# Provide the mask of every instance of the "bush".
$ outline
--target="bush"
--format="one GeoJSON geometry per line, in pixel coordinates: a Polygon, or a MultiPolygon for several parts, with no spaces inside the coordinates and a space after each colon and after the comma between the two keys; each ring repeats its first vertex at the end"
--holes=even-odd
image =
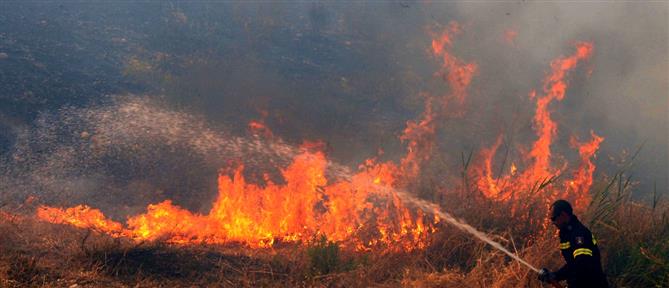
{"type": "Polygon", "coordinates": [[[322,236],[317,240],[307,249],[307,253],[309,260],[309,266],[312,273],[319,274],[325,274],[334,273],[350,269],[352,262],[344,263],[340,256],[340,248],[338,244],[327,240],[326,236],[322,236]]]}

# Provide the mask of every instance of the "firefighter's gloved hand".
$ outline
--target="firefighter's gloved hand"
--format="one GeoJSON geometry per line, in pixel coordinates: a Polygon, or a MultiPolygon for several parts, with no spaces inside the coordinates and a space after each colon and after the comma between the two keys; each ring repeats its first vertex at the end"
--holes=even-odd
{"type": "Polygon", "coordinates": [[[550,271],[546,268],[542,268],[539,273],[538,278],[540,281],[544,282],[548,282],[555,281],[556,279],[556,275],[555,273],[550,271]]]}

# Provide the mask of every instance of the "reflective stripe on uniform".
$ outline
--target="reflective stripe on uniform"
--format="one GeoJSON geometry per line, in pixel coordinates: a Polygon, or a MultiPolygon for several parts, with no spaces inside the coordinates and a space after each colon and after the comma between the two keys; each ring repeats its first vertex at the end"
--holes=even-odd
{"type": "Polygon", "coordinates": [[[559,248],[562,250],[569,249],[570,247],[570,242],[562,242],[561,244],[560,242],[559,248]]]}
{"type": "Polygon", "coordinates": [[[575,250],[574,249],[573,255],[574,259],[575,257],[581,255],[585,255],[592,256],[592,250],[590,249],[584,248],[580,248],[575,250]]]}
{"type": "Polygon", "coordinates": [[[593,245],[597,245],[597,241],[594,235],[595,234],[590,235],[592,236],[592,241],[593,245]]]}

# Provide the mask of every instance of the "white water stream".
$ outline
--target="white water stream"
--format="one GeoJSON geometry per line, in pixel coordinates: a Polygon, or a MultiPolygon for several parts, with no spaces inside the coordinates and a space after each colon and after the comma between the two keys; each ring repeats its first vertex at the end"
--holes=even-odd
{"type": "MultiPolygon", "coordinates": [[[[254,163],[266,163],[278,159],[288,162],[303,151],[278,139],[267,141],[261,138],[233,137],[208,128],[206,123],[186,113],[176,112],[162,109],[146,99],[120,98],[114,105],[97,107],[90,109],[72,109],[62,111],[61,119],[69,119],[68,125],[82,125],[73,131],[93,131],[95,135],[95,149],[102,151],[113,150],[125,151],[124,147],[143,143],[147,145],[153,143],[179,144],[179,147],[189,147],[194,154],[207,155],[224,155],[228,157],[255,155],[257,159],[247,159],[254,163]]],[[[405,202],[412,204],[428,213],[433,213],[443,220],[468,233],[499,250],[536,272],[540,271],[480,231],[440,209],[438,205],[415,197],[404,191],[385,186],[377,185],[379,190],[390,194],[394,193],[405,202]]],[[[330,161],[328,167],[328,173],[340,179],[350,179],[353,174],[349,167],[330,161]]],[[[28,139],[27,143],[38,142],[60,147],[58,142],[52,144],[50,139],[59,139],[48,133],[43,135],[43,131],[60,130],[54,129],[38,129],[33,137],[28,139]]],[[[77,139],[84,148],[90,146],[91,140],[82,133],[77,139]]],[[[67,156],[52,158],[48,164],[60,159],[57,163],[70,163],[72,158],[67,156]]],[[[49,125],[64,125],[58,121],[44,121],[45,128],[53,127],[49,125]]],[[[20,152],[29,153],[33,151],[18,149],[18,156],[30,159],[31,154],[24,155],[20,152]]],[[[83,162],[89,163],[96,159],[91,155],[85,154],[80,156],[88,160],[83,162]]],[[[88,151],[85,149],[75,149],[72,151],[88,151]]],[[[60,149],[67,152],[72,149],[60,149]]],[[[56,169],[44,169],[50,171],[56,169]]]]}
{"type": "Polygon", "coordinates": [[[491,239],[489,236],[466,223],[441,210],[436,204],[417,198],[402,191],[393,190],[391,193],[395,193],[404,201],[413,204],[424,211],[430,213],[436,214],[439,218],[476,237],[482,241],[501,251],[532,270],[538,273],[541,271],[535,267],[507,249],[497,242],[491,239]]]}

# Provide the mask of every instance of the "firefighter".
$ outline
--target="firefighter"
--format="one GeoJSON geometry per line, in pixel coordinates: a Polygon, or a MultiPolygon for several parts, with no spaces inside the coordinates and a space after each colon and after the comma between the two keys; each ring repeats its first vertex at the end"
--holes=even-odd
{"type": "Polygon", "coordinates": [[[590,288],[609,287],[601,266],[600,253],[595,236],[579,220],[573,213],[572,206],[566,200],[557,200],[552,204],[550,218],[552,222],[559,230],[559,237],[560,241],[559,248],[566,263],[563,267],[553,273],[545,268],[540,272],[539,279],[544,282],[550,283],[554,283],[558,281],[566,280],[569,288],[580,288],[585,287],[590,288]]]}

